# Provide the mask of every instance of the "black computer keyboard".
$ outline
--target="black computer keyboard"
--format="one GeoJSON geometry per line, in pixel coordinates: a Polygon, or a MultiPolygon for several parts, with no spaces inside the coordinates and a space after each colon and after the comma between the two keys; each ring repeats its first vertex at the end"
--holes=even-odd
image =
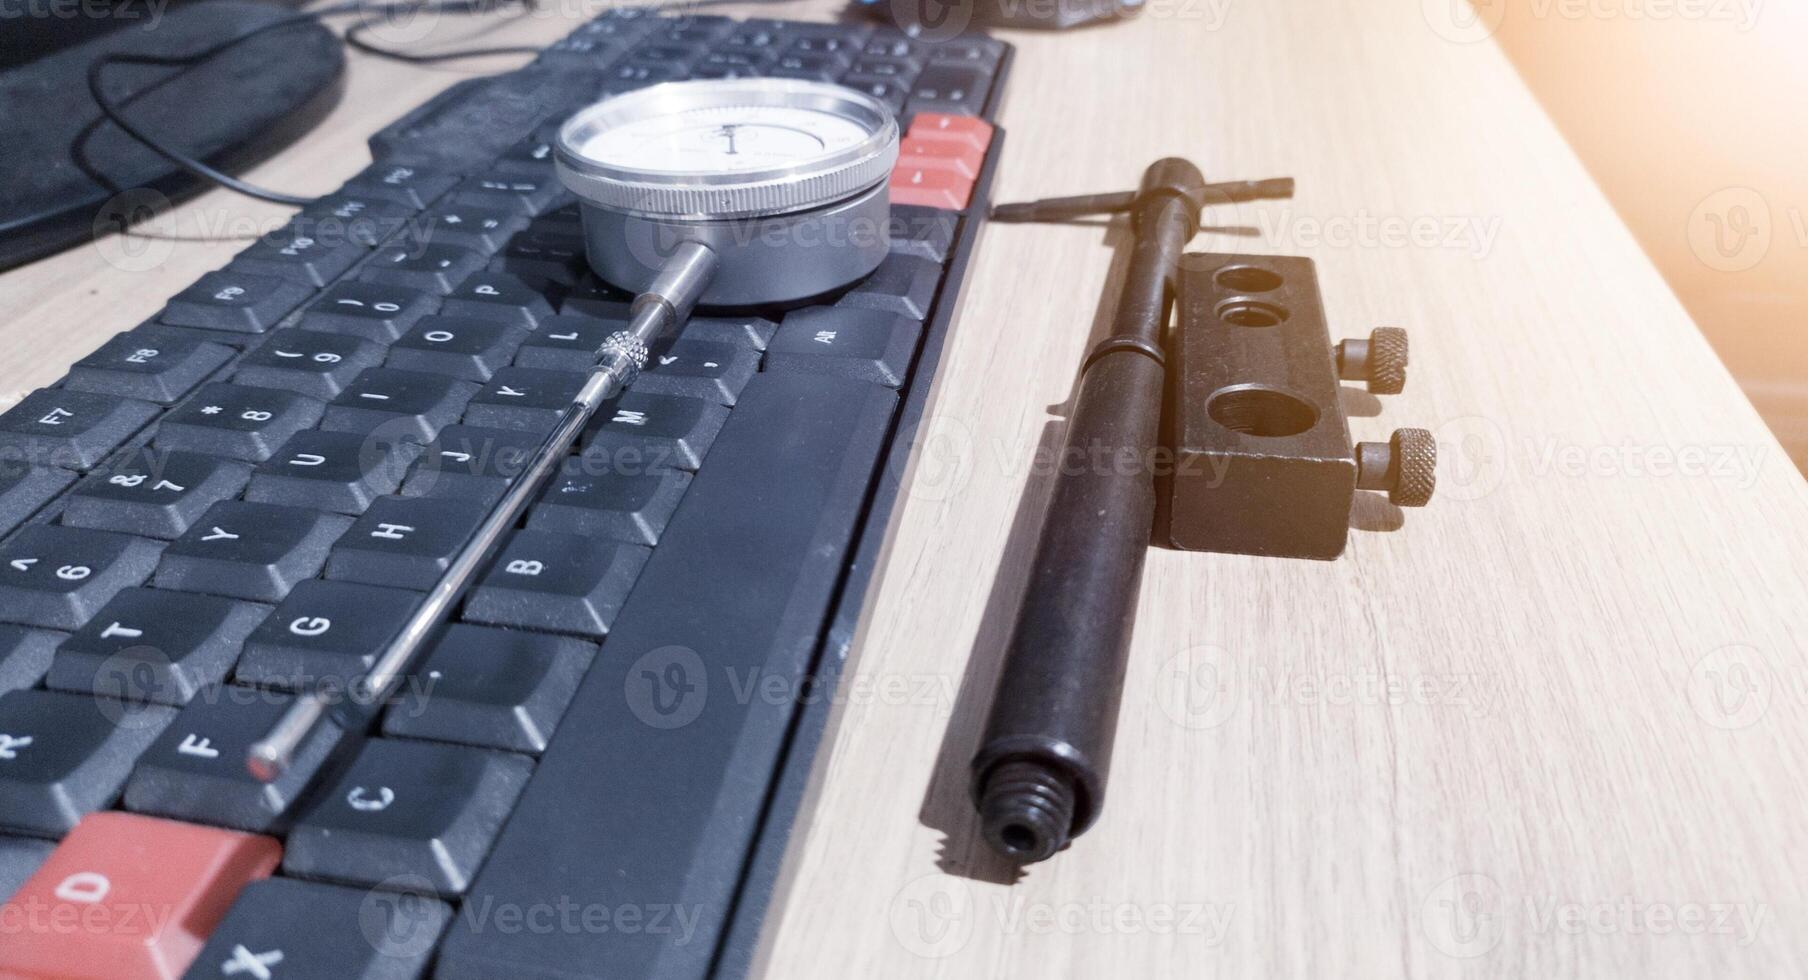
{"type": "Polygon", "coordinates": [[[446,978],[694,977],[745,973],[944,341],[1001,142],[990,126],[1011,50],[980,36],[927,45],[886,28],[615,11],[585,24],[516,73],[462,82],[371,138],[374,165],[102,347],[0,417],[0,897],[0,977],[446,978]],[[264,785],[246,773],[245,753],[301,690],[340,691],[360,677],[571,397],[601,340],[624,321],[629,297],[598,281],[584,263],[577,210],[553,174],[547,143],[562,117],[601,96],[670,79],[771,74],[839,81],[889,102],[907,133],[893,181],[892,254],[866,281],[807,308],[701,312],[663,347],[633,387],[602,413],[416,672],[365,730],[318,729],[280,780],[264,785]]]}

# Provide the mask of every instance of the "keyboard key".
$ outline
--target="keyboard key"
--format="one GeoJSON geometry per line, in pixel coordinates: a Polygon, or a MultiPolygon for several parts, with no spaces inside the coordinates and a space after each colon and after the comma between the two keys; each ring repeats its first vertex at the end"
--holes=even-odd
{"type": "Polygon", "coordinates": [[[906,136],[915,141],[949,141],[984,154],[988,148],[994,132],[992,125],[972,115],[919,112],[913,118],[906,136]]]}
{"type": "Polygon", "coordinates": [[[596,652],[596,645],[572,638],[454,624],[429,653],[418,673],[427,679],[386,712],[383,729],[385,734],[537,754],[545,748],[596,652]]]}
{"type": "Polygon", "coordinates": [[[840,84],[868,95],[886,104],[895,115],[901,114],[909,94],[908,88],[896,81],[885,79],[842,78],[840,84]]]}
{"type": "Polygon", "coordinates": [[[983,107],[984,99],[990,87],[989,73],[959,63],[937,62],[932,64],[917,77],[912,88],[913,93],[907,110],[911,113],[932,112],[936,113],[977,115],[983,107]]]}
{"type": "Polygon", "coordinates": [[[924,44],[910,39],[894,31],[877,32],[869,39],[863,49],[864,55],[899,58],[920,58],[926,53],[924,44]]]}
{"type": "Polygon", "coordinates": [[[269,614],[269,607],[215,597],[141,588],[124,589],[85,626],[73,633],[58,649],[45,682],[49,688],[121,700],[179,706],[187,703],[203,686],[220,682],[230,671],[248,634],[269,614]]]}
{"type": "Polygon", "coordinates": [[[49,841],[11,836],[0,836],[0,902],[13,895],[42,865],[55,848],[55,844],[49,841]]]}
{"type": "Polygon", "coordinates": [[[833,81],[846,69],[843,59],[827,54],[802,52],[792,52],[781,56],[767,68],[766,73],[771,76],[819,81],[833,81]]]}
{"type": "Polygon", "coordinates": [[[0,536],[7,534],[28,520],[74,481],[76,475],[64,470],[31,466],[0,458],[0,536]]]}
{"type": "Polygon", "coordinates": [[[897,388],[906,380],[922,332],[919,321],[898,315],[838,306],[834,308],[810,308],[789,314],[766,352],[765,370],[778,373],[834,374],[897,388]]]}
{"type": "Polygon", "coordinates": [[[685,935],[564,930],[542,935],[507,934],[460,917],[452,925],[436,966],[438,980],[487,980],[499,976],[597,977],[704,974],[708,969],[741,878],[740,859],[758,827],[752,820],[769,791],[765,780],[745,778],[774,764],[784,747],[795,705],[790,699],[725,697],[728,678],[753,676],[798,692],[844,571],[846,556],[894,414],[896,396],[886,389],[845,379],[761,374],[750,382],[682,508],[642,574],[512,816],[466,897],[471,907],[529,905],[556,894],[582,905],[697,908],[701,917],[685,935]]]}
{"type": "Polygon", "coordinates": [[[223,270],[204,274],[194,284],[173,297],[159,317],[160,323],[243,333],[260,333],[269,329],[313,294],[312,287],[275,277],[223,270]]]}
{"type": "Polygon", "coordinates": [[[656,544],[690,483],[691,475],[681,470],[664,469],[642,474],[566,474],[556,477],[530,512],[528,526],[533,529],[583,535],[649,546],[656,544]]]}
{"type": "Polygon", "coordinates": [[[474,274],[458,286],[445,300],[442,313],[482,319],[530,330],[535,328],[541,320],[553,316],[552,306],[539,291],[508,271],[487,271],[474,274]]]}
{"type": "Polygon", "coordinates": [[[1003,54],[1003,45],[994,39],[981,37],[961,37],[938,42],[930,51],[931,61],[938,63],[964,63],[989,73],[995,69],[1003,54]]]}
{"type": "Polygon", "coordinates": [[[188,452],[167,452],[146,448],[85,477],[66,498],[61,523],[67,526],[138,534],[168,540],[180,536],[213,504],[236,497],[248,482],[252,468],[239,462],[188,452]]]}
{"type": "Polygon", "coordinates": [[[325,406],[320,401],[285,391],[264,389],[244,385],[216,383],[204,386],[196,395],[164,417],[153,440],[156,448],[167,450],[184,450],[261,463],[295,433],[311,427],[321,420],[325,406]]]}
{"type": "Polygon", "coordinates": [[[115,337],[72,367],[64,386],[71,390],[95,392],[165,404],[176,402],[232,358],[233,350],[223,345],[190,341],[174,341],[152,345],[132,332],[115,337]]]}
{"type": "Polygon", "coordinates": [[[396,492],[421,447],[417,442],[387,439],[355,433],[310,430],[298,433],[254,472],[244,498],[249,501],[309,508],[350,515],[362,514],[378,497],[396,492]]]}
{"type": "Polygon", "coordinates": [[[889,184],[889,192],[893,205],[917,206],[958,211],[966,209],[973,190],[973,181],[950,171],[905,165],[894,169],[889,184]]]}
{"type": "Polygon", "coordinates": [[[487,260],[482,253],[453,245],[406,243],[380,247],[358,274],[362,281],[407,287],[443,295],[471,274],[482,269],[487,260]]]}
{"type": "Polygon", "coordinates": [[[298,582],[315,577],[323,566],[333,544],[353,523],[348,517],[304,508],[234,500],[215,504],[190,530],[165,549],[153,583],[159,588],[206,593],[263,602],[279,602],[298,582]]]}
{"type": "Polygon", "coordinates": [[[158,407],[149,403],[102,394],[55,389],[40,389],[29,394],[15,406],[0,416],[0,460],[11,470],[21,464],[76,469],[90,468],[157,417],[158,407]]]}
{"type": "Polygon", "coordinates": [[[345,334],[384,344],[399,338],[421,317],[438,310],[439,298],[425,291],[391,284],[349,281],[335,284],[324,291],[319,298],[304,311],[297,325],[305,330],[345,334]]]}
{"type": "Polygon", "coordinates": [[[411,241],[452,245],[490,254],[502,248],[509,238],[528,224],[528,218],[510,209],[476,207],[450,201],[422,216],[418,223],[418,229],[410,234],[411,241]]]}
{"type": "Polygon", "coordinates": [[[373,885],[407,885],[418,882],[445,896],[463,894],[525,784],[532,769],[532,760],[516,754],[433,743],[379,738],[367,741],[348,770],[299,821],[289,836],[283,867],[287,874],[373,885]]]}
{"type": "Polygon", "coordinates": [[[888,226],[891,253],[919,257],[940,264],[945,263],[954,238],[958,215],[948,211],[908,205],[893,204],[888,226]]]}
{"type": "Polygon", "coordinates": [[[596,637],[604,636],[645,563],[649,550],[638,545],[596,542],[576,549],[567,535],[532,530],[517,532],[466,602],[465,618],[474,622],[596,637]]]}
{"type": "Polygon", "coordinates": [[[749,22],[745,22],[724,39],[718,47],[730,50],[763,49],[778,48],[783,37],[784,24],[775,24],[770,27],[763,27],[749,22]]]}
{"type": "Polygon", "coordinates": [[[696,471],[728,414],[728,409],[699,399],[629,391],[601,410],[583,436],[585,455],[601,454],[607,460],[609,473],[636,474],[667,467],[696,471]]]}
{"type": "Polygon", "coordinates": [[[380,366],[384,359],[383,349],[377,344],[353,335],[328,333],[310,329],[281,329],[270,334],[265,342],[242,359],[232,381],[241,386],[281,389],[324,401],[334,399],[364,368],[380,366]]]}
{"type": "Polygon", "coordinates": [[[385,368],[366,369],[326,409],[320,428],[332,431],[380,434],[390,440],[411,438],[423,443],[430,442],[441,427],[455,423],[478,388],[476,384],[438,375],[385,368]]]}
{"type": "MultiPolygon", "coordinates": [[[[176,714],[175,709],[156,705],[127,705],[75,694],[27,689],[0,695],[0,827],[34,835],[58,837],[72,830],[85,814],[108,806],[118,794],[136,758],[176,714]]],[[[2,952],[13,945],[14,936],[0,944],[2,952]]],[[[0,951],[0,965],[7,962],[0,951]]]]}
{"type": "Polygon", "coordinates": [[[322,239],[290,226],[266,235],[237,255],[226,268],[226,272],[274,277],[314,288],[324,286],[340,276],[366,254],[366,246],[356,241],[340,238],[322,239]]]}
{"type": "Polygon", "coordinates": [[[245,886],[186,976],[194,980],[411,980],[423,977],[434,945],[453,913],[447,904],[422,895],[378,892],[286,878],[271,878],[245,886]]]}
{"type": "Polygon", "coordinates": [[[235,676],[242,683],[293,690],[345,691],[351,683],[362,677],[398,632],[421,598],[418,593],[353,583],[311,580],[300,583],[248,640],[235,676]]]}
{"type": "Polygon", "coordinates": [[[426,450],[402,487],[402,495],[411,497],[434,496],[468,497],[493,502],[500,499],[509,481],[524,471],[543,438],[541,433],[460,425],[446,427],[426,450]]]}
{"type": "Polygon", "coordinates": [[[34,687],[46,674],[57,648],[66,637],[64,633],[0,625],[0,694],[34,687]]]}
{"type": "MultiPolygon", "coordinates": [[[[511,240],[515,243],[523,242],[550,245],[573,245],[582,246],[585,238],[581,209],[574,198],[564,196],[562,204],[531,218],[526,228],[511,240]]],[[[548,132],[548,136],[556,136],[557,127],[548,132]]]]}
{"type": "Polygon", "coordinates": [[[0,946],[0,976],[55,977],[71,980],[170,980],[189,968],[209,934],[247,883],[268,877],[280,862],[282,846],[274,839],[124,813],[91,814],[58,847],[13,900],[12,906],[33,911],[20,917],[26,925],[0,946]],[[72,943],[69,923],[105,923],[104,928],[84,928],[72,943]]]}
{"type": "Polygon", "coordinates": [[[874,272],[838,300],[836,305],[896,314],[920,321],[926,319],[933,302],[941,275],[941,267],[938,262],[913,256],[893,254],[887,257],[874,272]]]}
{"type": "Polygon", "coordinates": [[[229,685],[202,689],[139,758],[124,791],[123,804],[132,810],[256,833],[281,832],[292,822],[295,805],[342,737],[340,729],[330,721],[317,725],[296,751],[288,767],[275,782],[265,783],[250,775],[245,763],[250,746],[265,736],[295,699],[291,694],[229,685]]]}
{"type": "Polygon", "coordinates": [[[490,264],[490,269],[499,274],[508,274],[522,283],[521,289],[543,290],[553,286],[571,286],[588,272],[585,246],[580,238],[546,237],[527,234],[516,236],[490,264]]]}
{"type": "Polygon", "coordinates": [[[560,304],[560,314],[585,316],[615,321],[625,326],[630,317],[633,295],[597,280],[592,274],[582,278],[567,290],[560,304]]]}
{"type": "Polygon", "coordinates": [[[894,82],[908,87],[921,69],[920,63],[912,59],[880,56],[864,56],[854,61],[848,69],[848,75],[852,78],[882,80],[894,82]]]}
{"type": "Polygon", "coordinates": [[[378,163],[345,184],[342,192],[359,197],[398,203],[415,210],[425,208],[457,183],[457,178],[414,167],[378,163]]]}
{"type": "Polygon", "coordinates": [[[290,223],[300,232],[325,241],[353,241],[366,248],[372,248],[409,227],[419,209],[406,204],[364,195],[353,190],[335,193],[304,209],[290,223]]]}
{"type": "Polygon", "coordinates": [[[740,391],[758,369],[760,355],[736,344],[680,339],[652,356],[647,367],[634,383],[633,390],[645,393],[692,397],[731,407],[740,391]]]}
{"type": "Polygon", "coordinates": [[[541,176],[554,171],[554,154],[553,143],[549,140],[531,137],[517,143],[498,159],[494,169],[499,173],[541,176]]]}
{"type": "MultiPolygon", "coordinates": [[[[583,68],[595,68],[607,63],[623,50],[623,46],[608,39],[581,36],[575,33],[553,43],[541,53],[538,63],[560,67],[583,68]]],[[[496,170],[503,173],[513,173],[518,171],[498,164],[496,170]]]]}
{"type": "Polygon", "coordinates": [[[597,358],[597,352],[610,334],[624,329],[625,323],[585,316],[559,315],[544,319],[536,330],[523,341],[515,356],[514,365],[518,367],[565,371],[569,372],[593,364],[597,358]]]}
{"type": "MultiPolygon", "coordinates": [[[[732,18],[720,16],[692,14],[663,21],[643,43],[640,50],[655,50],[664,45],[702,46],[711,43],[740,25],[732,18]]],[[[663,60],[663,56],[656,56],[656,60],[663,60]]]]}
{"type": "Polygon", "coordinates": [[[0,547],[0,619],[24,625],[66,630],[81,626],[121,590],[145,582],[165,545],[142,538],[70,527],[36,525],[25,528],[0,547]]]}
{"type": "Polygon", "coordinates": [[[984,153],[959,143],[943,140],[926,140],[907,138],[900,142],[897,167],[907,169],[936,170],[944,171],[970,181],[977,179],[984,160],[984,153]]]}
{"type": "Polygon", "coordinates": [[[480,383],[488,380],[495,371],[509,364],[519,346],[528,335],[527,330],[506,320],[459,315],[437,315],[424,318],[390,349],[387,363],[390,368],[436,374],[480,383]]]}
{"type": "Polygon", "coordinates": [[[568,370],[549,370],[522,368],[505,368],[495,372],[489,383],[472,398],[465,411],[464,420],[468,425],[545,433],[553,427],[587,380],[586,374],[568,370]]]}
{"type": "Polygon", "coordinates": [[[335,545],[327,563],[325,577],[329,579],[430,591],[489,511],[489,500],[440,497],[386,497],[376,500],[370,508],[335,545]]]}
{"type": "Polygon", "coordinates": [[[468,204],[487,208],[512,209],[527,215],[538,214],[548,209],[561,194],[562,188],[556,176],[549,174],[537,176],[494,174],[467,178],[454,190],[454,200],[461,204],[468,204]]]}
{"type": "Polygon", "coordinates": [[[801,53],[820,54],[832,54],[840,56],[844,59],[860,50],[860,42],[849,37],[828,35],[812,35],[806,34],[793,41],[789,47],[790,51],[801,53]]]}

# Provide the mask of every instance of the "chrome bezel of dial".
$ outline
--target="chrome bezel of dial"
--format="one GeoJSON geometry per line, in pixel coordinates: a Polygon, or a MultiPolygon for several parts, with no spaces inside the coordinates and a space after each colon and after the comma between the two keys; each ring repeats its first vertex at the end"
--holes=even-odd
{"type": "Polygon", "coordinates": [[[720,79],[664,83],[606,99],[573,115],[560,129],[554,152],[563,184],[590,204],[641,217],[704,220],[782,214],[825,206],[864,191],[889,178],[898,154],[898,125],[887,106],[868,95],[834,84],[790,79],[720,79]],[[858,123],[869,134],[855,145],[792,165],[744,171],[661,171],[606,164],[585,155],[579,149],[599,133],[626,122],[702,108],[729,106],[781,106],[835,113],[858,123]]]}

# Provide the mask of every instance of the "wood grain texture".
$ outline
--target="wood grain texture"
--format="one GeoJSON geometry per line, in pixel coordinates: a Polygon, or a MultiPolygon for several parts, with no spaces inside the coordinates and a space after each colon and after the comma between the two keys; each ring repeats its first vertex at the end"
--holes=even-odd
{"type": "MultiPolygon", "coordinates": [[[[1151,552],[1104,818],[1074,849],[1013,882],[975,840],[965,772],[1049,483],[1036,451],[1059,445],[1062,410],[1124,236],[1107,225],[986,228],[885,561],[762,949],[774,977],[1210,976],[1745,977],[1807,974],[1808,722],[1808,491],[1662,281],[1492,44],[1451,44],[1412,0],[1177,1],[1126,25],[1065,35],[1008,34],[1020,51],[1002,121],[1009,137],[996,194],[1002,200],[1130,186],[1153,157],[1186,154],[1216,177],[1298,176],[1297,200],[1229,209],[1195,248],[1311,255],[1335,330],[1354,336],[1384,321],[1413,332],[1411,384],[1379,407],[1353,397],[1358,439],[1414,424],[1435,430],[1444,456],[1433,506],[1403,515],[1365,502],[1347,555],[1329,564],[1151,552]]],[[[115,238],[0,276],[0,393],[48,383],[106,336],[153,315],[167,297],[244,246],[237,240],[174,244],[157,263],[119,262],[115,238]]],[[[346,100],[320,131],[249,175],[292,191],[324,191],[365,165],[367,134],[466,74],[352,59],[346,100]]],[[[284,210],[215,192],[163,222],[187,237],[284,210]]],[[[566,25],[535,17],[500,28],[443,27],[433,42],[549,40],[566,25]]],[[[787,16],[827,16],[822,3],[759,8],[787,16]]]]}
{"type": "Polygon", "coordinates": [[[1352,543],[1339,562],[1291,562],[1155,551],[1149,557],[1104,819],[1069,851],[1010,884],[976,839],[965,773],[1049,483],[1033,456],[1053,444],[1120,236],[1100,227],[992,226],[985,231],[932,409],[932,420],[847,684],[814,815],[766,949],[772,976],[952,977],[1147,976],[1799,977],[1808,967],[1803,878],[1808,841],[1803,791],[1808,498],[1802,480],[1495,46],[1450,43],[1412,0],[1324,0],[1157,8],[1132,24],[1072,35],[1009,34],[1020,52],[1002,122],[1009,135],[996,197],[1002,201],[1130,186],[1153,157],[1184,154],[1223,179],[1297,175],[1298,199],[1214,213],[1211,224],[1255,228],[1255,236],[1202,234],[1195,248],[1302,254],[1316,259],[1333,329],[1354,336],[1381,322],[1409,328],[1415,352],[1407,391],[1351,422],[1357,438],[1383,439],[1396,425],[1431,427],[1442,447],[1440,496],[1425,510],[1359,509],[1352,543]]]}

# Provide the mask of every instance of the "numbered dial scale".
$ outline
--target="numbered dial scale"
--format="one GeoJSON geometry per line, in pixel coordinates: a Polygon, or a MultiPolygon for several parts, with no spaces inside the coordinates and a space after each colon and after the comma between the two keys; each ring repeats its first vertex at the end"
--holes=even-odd
{"type": "Polygon", "coordinates": [[[728,79],[668,83],[609,98],[574,115],[560,130],[555,157],[562,182],[581,199],[589,263],[604,280],[631,293],[647,289],[678,243],[698,242],[715,251],[720,267],[700,299],[706,305],[751,305],[797,301],[844,286],[869,274],[887,253],[888,179],[897,156],[898,125],[885,105],[863,94],[832,84],[784,79],[728,79]]]}

